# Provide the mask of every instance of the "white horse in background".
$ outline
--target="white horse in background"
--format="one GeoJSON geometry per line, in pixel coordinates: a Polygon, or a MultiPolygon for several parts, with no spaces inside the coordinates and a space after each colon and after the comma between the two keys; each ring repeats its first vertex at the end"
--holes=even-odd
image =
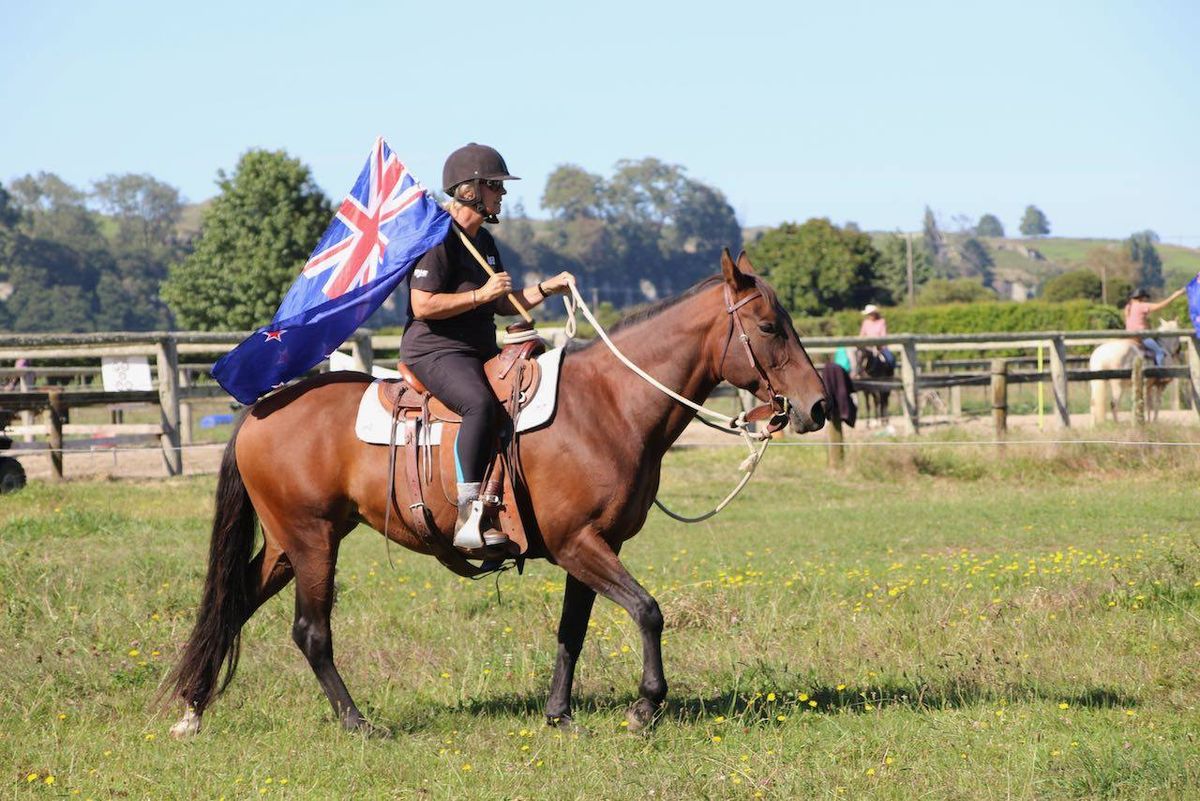
{"type": "MultiPolygon", "coordinates": [[[[1131,370],[1135,361],[1146,361],[1145,351],[1138,336],[1105,341],[1093,351],[1089,360],[1089,370],[1131,370]]],[[[1130,379],[1101,379],[1090,381],[1093,424],[1099,425],[1105,421],[1107,412],[1111,411],[1114,423],[1118,421],[1118,406],[1124,390],[1130,386],[1130,379]]],[[[1146,394],[1147,416],[1156,421],[1163,391],[1170,379],[1165,378],[1146,379],[1147,390],[1146,394]]],[[[1172,336],[1156,337],[1166,354],[1163,366],[1169,366],[1177,362],[1182,346],[1180,338],[1172,336]]],[[[1175,330],[1179,327],[1176,320],[1159,321],[1158,330],[1175,330]]],[[[1152,358],[1147,366],[1154,367],[1152,358]]]]}

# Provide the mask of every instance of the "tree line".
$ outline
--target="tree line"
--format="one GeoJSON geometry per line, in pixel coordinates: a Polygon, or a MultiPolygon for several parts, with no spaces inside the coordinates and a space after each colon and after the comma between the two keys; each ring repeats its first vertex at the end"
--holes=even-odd
{"type": "MultiPolygon", "coordinates": [[[[15,331],[147,330],[151,329],[248,330],[269,320],[333,215],[333,206],[304,163],[282,151],[252,150],[243,154],[231,172],[217,171],[218,195],[204,207],[198,235],[180,231],[183,202],[177,189],[148,175],[110,175],[82,190],[47,172],[21,177],[0,188],[0,326],[15,331]]],[[[607,177],[567,163],[550,173],[540,200],[550,219],[530,219],[518,203],[495,229],[505,267],[522,283],[567,269],[575,273],[594,299],[622,307],[674,294],[716,271],[721,248],[742,248],[742,230],[722,191],[688,175],[686,168],[653,158],[619,161],[607,177]]],[[[935,214],[926,207],[921,234],[868,234],[853,223],[838,226],[823,217],[787,223],[759,232],[745,247],[793,314],[816,316],[873,303],[890,306],[911,299],[924,304],[995,299],[991,242],[1005,233],[998,217],[986,213],[976,222],[956,217],[957,231],[944,233],[935,214]]],[[[1118,249],[1097,249],[1081,275],[1067,274],[1046,284],[1046,298],[1084,298],[1112,302],[1126,295],[1133,284],[1159,289],[1164,281],[1153,232],[1136,233],[1118,249]]],[[[1051,230],[1045,214],[1031,204],[1019,224],[1023,234],[1040,237],[1051,230]]],[[[392,302],[371,321],[376,326],[403,323],[403,303],[392,302]]]]}

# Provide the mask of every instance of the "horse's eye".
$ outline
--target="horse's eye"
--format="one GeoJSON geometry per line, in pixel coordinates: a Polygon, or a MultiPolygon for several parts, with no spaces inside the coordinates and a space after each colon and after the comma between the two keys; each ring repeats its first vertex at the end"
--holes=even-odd
{"type": "Polygon", "coordinates": [[[763,334],[771,335],[775,333],[776,329],[773,323],[766,321],[762,321],[757,324],[759,329],[763,334]]]}

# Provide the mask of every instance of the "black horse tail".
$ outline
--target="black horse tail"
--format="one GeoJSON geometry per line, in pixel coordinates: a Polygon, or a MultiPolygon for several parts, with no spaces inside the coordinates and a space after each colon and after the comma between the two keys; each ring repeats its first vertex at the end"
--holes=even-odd
{"type": "Polygon", "coordinates": [[[224,690],[234,676],[239,658],[241,629],[252,611],[251,587],[247,569],[251,559],[256,537],[257,517],[236,463],[236,441],[244,416],[238,423],[224,452],[219,474],[206,580],[195,626],[178,663],[165,682],[163,691],[182,698],[199,713],[224,690]]]}

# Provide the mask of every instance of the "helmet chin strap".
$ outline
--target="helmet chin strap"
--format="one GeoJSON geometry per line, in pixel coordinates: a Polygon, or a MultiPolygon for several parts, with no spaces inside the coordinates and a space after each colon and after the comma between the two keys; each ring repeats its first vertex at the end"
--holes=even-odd
{"type": "Polygon", "coordinates": [[[499,224],[498,214],[488,213],[484,200],[480,178],[470,181],[474,191],[474,200],[464,200],[457,197],[458,191],[455,192],[455,200],[461,204],[477,212],[483,218],[483,222],[489,224],[499,224]]]}

